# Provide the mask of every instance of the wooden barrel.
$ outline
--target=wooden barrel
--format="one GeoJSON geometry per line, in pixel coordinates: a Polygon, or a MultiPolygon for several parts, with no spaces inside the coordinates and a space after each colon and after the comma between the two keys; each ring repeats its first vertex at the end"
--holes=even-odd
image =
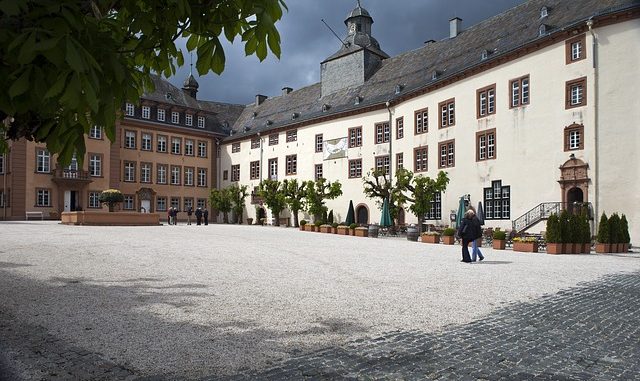
{"type": "Polygon", "coordinates": [[[375,238],[377,238],[379,233],[379,226],[374,224],[372,224],[368,226],[368,237],[375,238]]]}
{"type": "Polygon", "coordinates": [[[407,227],[407,240],[412,241],[417,241],[419,236],[418,227],[414,225],[411,225],[407,227]]]}

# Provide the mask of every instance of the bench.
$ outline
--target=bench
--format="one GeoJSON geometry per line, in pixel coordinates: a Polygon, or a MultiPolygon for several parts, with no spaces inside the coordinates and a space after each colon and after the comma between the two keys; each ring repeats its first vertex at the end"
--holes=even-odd
{"type": "Polygon", "coordinates": [[[41,211],[26,211],[25,214],[25,220],[29,220],[30,215],[31,216],[36,217],[40,217],[41,220],[43,220],[43,212],[41,211]]]}

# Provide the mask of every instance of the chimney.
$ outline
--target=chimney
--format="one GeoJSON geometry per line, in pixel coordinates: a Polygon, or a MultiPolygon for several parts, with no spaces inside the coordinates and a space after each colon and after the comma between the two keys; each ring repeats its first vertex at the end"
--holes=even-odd
{"type": "Polygon", "coordinates": [[[282,90],[282,94],[283,96],[288,94],[294,90],[290,87],[283,87],[282,90]]]}
{"type": "Polygon", "coordinates": [[[258,94],[255,98],[255,106],[258,106],[262,104],[267,98],[267,96],[258,94]]]}
{"type": "Polygon", "coordinates": [[[450,38],[455,38],[461,31],[461,27],[462,19],[456,17],[450,20],[450,38]]]}

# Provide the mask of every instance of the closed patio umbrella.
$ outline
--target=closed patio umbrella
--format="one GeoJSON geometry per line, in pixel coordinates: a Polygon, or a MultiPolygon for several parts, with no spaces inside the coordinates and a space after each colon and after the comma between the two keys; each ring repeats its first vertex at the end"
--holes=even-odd
{"type": "Polygon", "coordinates": [[[479,220],[481,225],[484,225],[484,215],[482,203],[483,202],[479,201],[476,213],[476,215],[479,220]]]}
{"type": "Polygon", "coordinates": [[[388,198],[385,198],[383,202],[382,214],[381,217],[380,226],[384,227],[388,227],[393,225],[393,223],[390,215],[390,211],[389,207],[388,198]]]}
{"type": "Polygon", "coordinates": [[[355,223],[355,213],[352,200],[350,200],[348,211],[345,223],[348,226],[353,223],[355,223]]]}
{"type": "Polygon", "coordinates": [[[456,227],[459,227],[464,217],[465,210],[465,206],[464,197],[460,197],[458,210],[456,216],[456,227]]]}

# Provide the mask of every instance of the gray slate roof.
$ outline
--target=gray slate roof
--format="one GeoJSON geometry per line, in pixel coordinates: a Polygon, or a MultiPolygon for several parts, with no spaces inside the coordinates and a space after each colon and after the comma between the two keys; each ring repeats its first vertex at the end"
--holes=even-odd
{"type": "Polygon", "coordinates": [[[397,97],[395,90],[396,85],[402,85],[400,96],[436,83],[463,72],[479,64],[488,62],[530,43],[546,39],[554,33],[586,21],[589,17],[604,15],[632,7],[640,7],[640,0],[531,0],[464,30],[455,38],[442,40],[385,60],[377,72],[362,86],[344,89],[321,98],[321,84],[317,83],[281,96],[267,99],[260,105],[247,105],[233,126],[234,135],[226,139],[247,138],[257,132],[264,132],[300,122],[346,111],[362,109],[397,97]],[[540,18],[540,9],[545,6],[549,9],[549,16],[540,18]],[[545,23],[547,33],[539,37],[539,26],[545,23]],[[485,61],[481,60],[482,50],[486,50],[490,53],[485,61]],[[356,95],[362,97],[360,104],[355,106],[356,95]],[[327,112],[322,111],[323,105],[331,105],[327,112]],[[436,79],[432,80],[433,71],[440,73],[436,79]],[[297,113],[300,117],[292,119],[292,113],[297,113]]]}

